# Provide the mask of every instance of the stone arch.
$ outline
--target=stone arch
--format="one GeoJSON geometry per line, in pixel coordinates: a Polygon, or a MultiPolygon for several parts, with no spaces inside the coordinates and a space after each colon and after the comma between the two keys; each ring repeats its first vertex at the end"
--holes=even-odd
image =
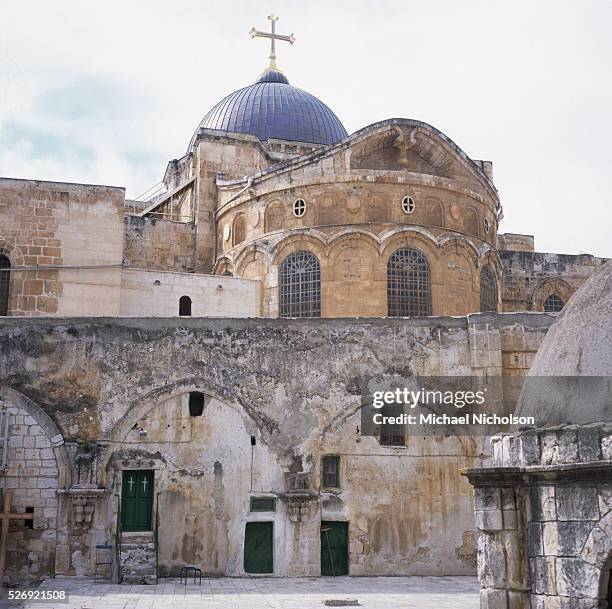
{"type": "Polygon", "coordinates": [[[57,574],[59,565],[67,563],[65,524],[63,518],[64,509],[60,510],[59,490],[68,488],[73,482],[72,470],[62,435],[57,425],[41,407],[19,392],[4,385],[0,390],[0,399],[9,418],[9,435],[7,467],[4,473],[4,488],[12,490],[12,511],[33,511],[32,526],[23,529],[21,542],[14,548],[8,548],[6,573],[13,582],[35,581],[57,574]]]}
{"type": "Polygon", "coordinates": [[[612,511],[608,511],[595,525],[592,529],[583,547],[579,557],[584,563],[583,567],[592,577],[584,578],[584,589],[580,591],[586,598],[599,599],[601,608],[609,607],[606,601],[612,594],[612,577],[611,573],[612,567],[612,511]]]}
{"type": "Polygon", "coordinates": [[[238,245],[246,240],[247,236],[247,226],[246,219],[244,214],[238,214],[235,218],[233,222],[233,246],[238,245]]]}
{"type": "Polygon", "coordinates": [[[575,290],[565,281],[559,278],[551,278],[542,281],[537,284],[535,288],[531,299],[532,303],[532,310],[542,312],[544,311],[544,303],[549,296],[553,294],[557,294],[565,305],[568,302],[575,290]]]}
{"type": "Polygon", "coordinates": [[[217,261],[216,265],[215,274],[223,276],[228,274],[229,272],[233,277],[234,273],[233,271],[234,267],[231,261],[228,257],[222,257],[217,261]]]}
{"type": "Polygon", "coordinates": [[[463,226],[464,232],[474,235],[478,237],[480,234],[480,221],[478,211],[473,207],[470,206],[465,208],[463,215],[463,226]]]}
{"type": "Polygon", "coordinates": [[[311,252],[318,258],[321,263],[327,258],[327,244],[321,237],[314,235],[311,230],[309,233],[294,233],[287,236],[276,245],[272,253],[272,265],[276,266],[280,264],[285,257],[291,253],[300,250],[305,250],[311,252]]]}

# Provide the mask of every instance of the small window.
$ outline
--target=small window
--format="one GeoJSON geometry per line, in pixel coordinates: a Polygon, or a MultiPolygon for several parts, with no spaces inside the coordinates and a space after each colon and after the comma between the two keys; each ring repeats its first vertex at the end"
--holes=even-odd
{"type": "Polygon", "coordinates": [[[185,295],[180,297],[179,302],[179,316],[192,316],[192,299],[188,296],[185,295]]]}
{"type": "Polygon", "coordinates": [[[485,312],[489,311],[493,312],[497,311],[498,292],[497,287],[497,281],[493,270],[490,265],[485,265],[482,269],[480,275],[480,311],[485,312]]]}
{"type": "Polygon", "coordinates": [[[302,199],[298,199],[294,202],[293,207],[293,212],[294,216],[300,218],[304,216],[306,209],[306,204],[304,200],[302,199]]]}
{"type": "Polygon", "coordinates": [[[229,271],[227,270],[222,273],[222,276],[232,277],[234,275],[229,271]]]}
{"type": "Polygon", "coordinates": [[[274,497],[250,497],[250,512],[276,512],[276,501],[274,497]]]}
{"type": "Polygon", "coordinates": [[[190,392],[189,397],[189,410],[190,416],[195,417],[202,416],[204,408],[205,397],[203,393],[199,392],[190,392]]]}
{"type": "Polygon", "coordinates": [[[9,299],[10,277],[11,264],[8,257],[0,254],[0,316],[8,316],[9,299]]]}
{"type": "Polygon", "coordinates": [[[416,207],[414,199],[410,196],[407,195],[402,198],[401,206],[404,213],[409,214],[413,213],[416,207]]]}
{"type": "MultiPolygon", "coordinates": [[[[395,422],[391,423],[387,422],[381,425],[380,436],[380,444],[387,446],[405,446],[405,428],[404,424],[395,422]]],[[[403,408],[401,405],[393,404],[385,404],[381,410],[382,417],[394,418],[396,419],[403,414],[403,408]]]]}
{"type": "Polygon", "coordinates": [[[544,312],[559,312],[563,309],[564,303],[560,297],[556,294],[550,294],[544,302],[544,312]]]}
{"type": "MultiPolygon", "coordinates": [[[[24,520],[25,527],[28,529],[33,530],[33,518],[29,518],[29,519],[24,520]]],[[[34,512],[34,507],[26,507],[25,509],[25,513],[28,514],[33,514],[34,512]]]]}
{"type": "Polygon", "coordinates": [[[327,456],[323,458],[322,471],[323,475],[322,480],[324,487],[335,488],[340,488],[339,475],[340,458],[337,456],[327,456]]]}
{"type": "Polygon", "coordinates": [[[483,221],[484,230],[486,234],[488,234],[490,230],[490,222],[488,218],[486,216],[483,221]]]}

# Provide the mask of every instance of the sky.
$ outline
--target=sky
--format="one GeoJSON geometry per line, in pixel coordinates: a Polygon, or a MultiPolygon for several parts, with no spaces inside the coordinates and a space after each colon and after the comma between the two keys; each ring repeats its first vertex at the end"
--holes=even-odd
{"type": "Polygon", "coordinates": [[[500,231],[535,235],[536,250],[612,257],[612,186],[612,0],[393,0],[309,1],[109,0],[100,3],[87,0],[0,0],[0,176],[125,186],[128,198],[136,197],[161,180],[167,162],[184,154],[192,134],[204,114],[225,95],[254,81],[267,64],[268,42],[248,36],[249,28],[268,29],[268,14],[278,14],[277,32],[296,35],[296,44],[277,43],[277,63],[293,84],[317,96],[334,110],[349,132],[391,117],[417,118],[441,130],[474,159],[491,160],[504,211],[500,231]]]}

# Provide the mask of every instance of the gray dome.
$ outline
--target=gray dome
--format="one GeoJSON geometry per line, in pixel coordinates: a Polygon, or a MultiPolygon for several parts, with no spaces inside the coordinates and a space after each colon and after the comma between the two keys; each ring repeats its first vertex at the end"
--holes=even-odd
{"type": "Polygon", "coordinates": [[[574,294],[549,330],[537,353],[518,401],[516,415],[533,416],[547,425],[566,424],[585,424],[593,422],[612,421],[612,260],[604,265],[574,294]],[[563,379],[553,377],[568,377],[563,379]]]}
{"type": "Polygon", "coordinates": [[[255,83],[232,93],[215,105],[204,117],[190,143],[190,150],[200,129],[213,129],[254,135],[264,142],[268,138],[325,145],[336,143],[348,135],[343,125],[329,107],[309,93],[291,85],[285,75],[279,70],[268,68],[255,83]]]}

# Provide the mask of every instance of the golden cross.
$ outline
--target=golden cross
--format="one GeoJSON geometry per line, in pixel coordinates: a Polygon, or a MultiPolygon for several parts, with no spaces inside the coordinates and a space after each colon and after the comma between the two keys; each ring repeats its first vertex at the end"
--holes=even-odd
{"type": "Polygon", "coordinates": [[[259,37],[271,39],[271,51],[269,56],[270,62],[269,68],[276,69],[276,63],[275,40],[288,41],[292,46],[295,40],[294,34],[286,35],[276,34],[275,27],[275,23],[278,19],[278,17],[274,15],[270,15],[266,18],[271,22],[271,33],[258,31],[255,27],[252,27],[249,33],[252,38],[259,37]]]}
{"type": "Polygon", "coordinates": [[[33,513],[27,513],[21,514],[15,513],[11,513],[11,491],[5,489],[4,492],[3,510],[0,514],[0,520],[2,527],[0,538],[0,586],[2,585],[4,574],[7,541],[8,535],[8,530],[11,520],[24,520],[33,519],[33,513]]]}

